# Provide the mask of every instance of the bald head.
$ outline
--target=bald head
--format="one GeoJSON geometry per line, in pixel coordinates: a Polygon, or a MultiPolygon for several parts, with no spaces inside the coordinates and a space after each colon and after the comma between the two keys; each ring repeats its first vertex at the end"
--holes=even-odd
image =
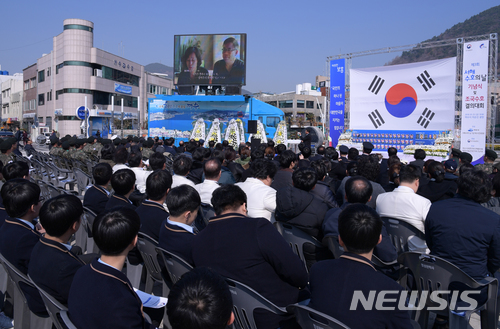
{"type": "Polygon", "coordinates": [[[345,187],[345,191],[348,203],[359,203],[366,204],[371,198],[373,192],[373,188],[370,182],[365,177],[361,176],[355,176],[347,180],[345,187]]]}
{"type": "Polygon", "coordinates": [[[208,159],[204,164],[204,169],[205,179],[218,181],[220,177],[221,173],[221,164],[219,160],[217,159],[208,159]]]}

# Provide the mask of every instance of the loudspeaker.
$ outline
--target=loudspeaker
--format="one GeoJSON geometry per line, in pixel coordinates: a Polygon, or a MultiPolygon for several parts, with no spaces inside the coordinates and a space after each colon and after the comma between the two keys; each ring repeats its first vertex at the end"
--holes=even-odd
{"type": "Polygon", "coordinates": [[[251,149],[254,150],[258,149],[261,143],[261,139],[253,138],[251,140],[251,149]]]}
{"type": "Polygon", "coordinates": [[[250,134],[254,134],[257,133],[257,120],[248,120],[248,128],[247,132],[250,134]]]}

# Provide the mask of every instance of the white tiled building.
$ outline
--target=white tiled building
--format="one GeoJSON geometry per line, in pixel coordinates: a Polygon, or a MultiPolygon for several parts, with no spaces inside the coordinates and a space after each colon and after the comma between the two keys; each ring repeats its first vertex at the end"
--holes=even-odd
{"type": "Polygon", "coordinates": [[[147,119],[147,98],[154,96],[147,91],[154,89],[161,93],[171,94],[173,86],[171,79],[152,75],[144,71],[144,66],[94,47],[93,42],[94,25],[90,21],[79,19],[65,19],[63,32],[53,38],[53,50],[37,60],[37,116],[40,123],[44,123],[50,130],[55,129],[59,131],[62,136],[66,134],[80,134],[83,121],[76,116],[76,108],[84,106],[86,96],[89,113],[89,134],[101,130],[101,136],[106,135],[109,130],[114,100],[114,113],[116,119],[120,114],[123,99],[125,118],[132,119],[134,129],[137,129],[137,121],[139,117],[141,126],[147,119]]]}

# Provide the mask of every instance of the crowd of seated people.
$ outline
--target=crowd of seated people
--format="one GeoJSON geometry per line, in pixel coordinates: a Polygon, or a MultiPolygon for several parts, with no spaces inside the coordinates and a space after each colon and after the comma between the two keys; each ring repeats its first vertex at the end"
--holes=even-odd
{"type": "MultiPolygon", "coordinates": [[[[227,143],[207,143],[191,140],[176,146],[173,140],[150,139],[131,143],[107,143],[99,149],[102,156],[92,169],[93,184],[84,192],[83,201],[68,193],[45,201],[40,196],[40,186],[30,181],[28,163],[20,161],[9,162],[2,170],[4,181],[0,195],[0,254],[58,300],[69,307],[70,318],[79,328],[110,327],[147,328],[160,325],[155,318],[152,325],[143,314],[141,302],[123,271],[127,257],[131,265],[143,262],[136,248],[138,231],[148,235],[162,248],[180,257],[196,269],[172,290],[168,313],[174,320],[172,328],[180,328],[186,316],[193,324],[188,328],[202,328],[204,323],[198,311],[185,305],[187,298],[202,300],[203,296],[193,296],[187,285],[206,280],[208,285],[222,285],[219,275],[240,281],[280,307],[310,300],[310,306],[335,318],[353,328],[411,327],[408,311],[349,310],[353,291],[401,290],[393,267],[387,272],[370,262],[373,254],[386,263],[395,263],[398,255],[380,218],[388,217],[407,222],[423,233],[425,241],[413,236],[408,242],[409,249],[438,256],[450,261],[477,280],[496,274],[500,266],[500,167],[495,165],[496,153],[487,149],[484,164],[473,167],[471,155],[454,149],[448,160],[442,162],[427,158],[424,150],[417,150],[411,164],[403,163],[394,149],[389,147],[386,158],[372,152],[373,144],[364,143],[362,152],[342,146],[338,148],[320,146],[314,154],[310,146],[299,145],[299,154],[271,142],[254,146],[243,142],[236,151],[227,143]],[[83,255],[71,238],[79,228],[84,206],[96,215],[92,229],[94,239],[100,251],[99,255],[83,255]],[[273,225],[275,221],[295,226],[318,243],[304,245],[305,266],[273,225]],[[333,237],[346,250],[340,259],[335,259],[325,242],[325,237],[333,237]],[[209,218],[205,218],[207,208],[211,210],[209,218]]],[[[255,311],[258,328],[293,328],[296,324],[292,315],[277,316],[265,311],[255,311]]],[[[37,315],[48,317],[37,290],[25,290],[30,309],[37,315]]],[[[217,325],[232,324],[234,314],[227,312],[217,325]]],[[[229,307],[227,302],[212,307],[229,307]]],[[[207,314],[214,310],[207,306],[207,314]]]]}

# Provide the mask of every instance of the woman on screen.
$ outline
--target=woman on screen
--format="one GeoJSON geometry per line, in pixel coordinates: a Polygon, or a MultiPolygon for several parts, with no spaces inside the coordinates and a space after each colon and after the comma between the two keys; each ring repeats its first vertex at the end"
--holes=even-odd
{"type": "Polygon", "coordinates": [[[179,75],[177,85],[205,85],[209,83],[209,76],[208,71],[204,68],[200,66],[202,61],[200,52],[197,47],[188,47],[182,57],[182,71],[179,75]]]}

